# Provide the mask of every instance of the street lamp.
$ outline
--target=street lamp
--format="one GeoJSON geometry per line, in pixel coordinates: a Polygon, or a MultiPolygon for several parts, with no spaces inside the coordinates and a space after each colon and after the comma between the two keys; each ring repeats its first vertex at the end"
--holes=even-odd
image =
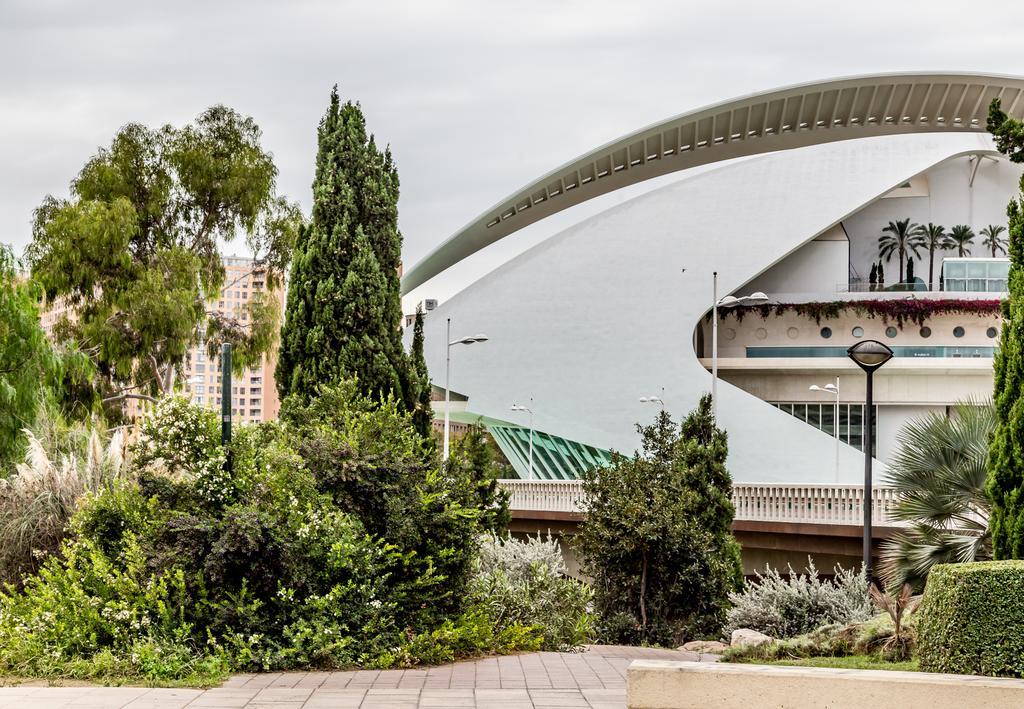
{"type": "Polygon", "coordinates": [[[518,412],[529,412],[529,425],[530,429],[529,438],[529,453],[528,480],[532,480],[533,476],[533,458],[534,436],[534,424],[533,398],[531,397],[529,407],[515,404],[510,408],[511,411],[518,412]]]}
{"type": "Polygon", "coordinates": [[[489,338],[484,334],[478,334],[474,336],[469,336],[454,340],[451,339],[451,318],[447,318],[446,338],[447,342],[446,351],[445,403],[444,415],[443,459],[447,461],[449,457],[450,428],[449,424],[450,412],[450,382],[451,348],[456,344],[471,345],[478,342],[486,342],[489,338]]]}
{"type": "Polygon", "coordinates": [[[717,270],[713,274],[713,321],[712,344],[712,414],[717,420],[718,339],[718,307],[727,308],[739,306],[760,305],[768,303],[770,299],[762,292],[755,292],[747,296],[738,297],[727,295],[720,299],[717,295],[717,270]]]}
{"type": "Polygon", "coordinates": [[[809,391],[832,393],[835,398],[834,424],[835,450],[835,469],[834,473],[835,479],[835,483],[839,484],[839,466],[840,444],[839,419],[839,377],[837,376],[834,384],[830,383],[823,387],[816,385],[810,385],[809,391]]]}
{"type": "Polygon", "coordinates": [[[648,396],[640,397],[639,400],[640,403],[659,403],[664,411],[665,407],[664,394],[665,390],[664,387],[661,387],[661,396],[648,396]]]}
{"type": "Polygon", "coordinates": [[[872,523],[872,457],[874,416],[873,411],[873,373],[893,357],[893,351],[883,343],[873,340],[865,340],[855,344],[847,350],[847,355],[867,374],[866,387],[866,407],[864,419],[865,430],[863,435],[865,458],[864,509],[863,566],[869,584],[872,578],[871,553],[872,523]]]}

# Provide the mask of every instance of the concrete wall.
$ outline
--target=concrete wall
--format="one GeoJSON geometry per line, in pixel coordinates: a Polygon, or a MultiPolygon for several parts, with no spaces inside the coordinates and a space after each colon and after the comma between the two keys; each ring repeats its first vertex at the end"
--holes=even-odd
{"type": "Polygon", "coordinates": [[[799,249],[744,286],[744,294],[757,291],[768,293],[788,293],[797,288],[807,292],[824,293],[834,293],[838,284],[848,283],[849,257],[849,243],[841,227],[837,226],[799,249]]]}

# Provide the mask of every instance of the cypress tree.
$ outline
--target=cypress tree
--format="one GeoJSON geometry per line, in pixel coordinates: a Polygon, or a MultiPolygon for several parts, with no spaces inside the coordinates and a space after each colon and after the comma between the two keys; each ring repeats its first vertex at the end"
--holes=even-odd
{"type": "Polygon", "coordinates": [[[424,314],[421,307],[417,307],[410,358],[412,370],[415,380],[417,399],[412,416],[414,426],[423,438],[427,440],[432,440],[432,429],[433,413],[431,405],[431,384],[424,353],[424,314]]]}
{"type": "Polygon", "coordinates": [[[290,394],[314,395],[319,386],[358,376],[360,391],[375,398],[393,395],[409,410],[415,405],[415,386],[400,334],[401,311],[399,273],[402,240],[397,224],[398,176],[389,149],[381,151],[367,131],[360,105],[350,102],[340,104],[336,85],[331,94],[328,110],[320,123],[311,220],[298,236],[289,286],[277,373],[278,390],[282,398],[290,394]]]}
{"type": "MultiPolygon", "coordinates": [[[[989,450],[987,490],[992,502],[990,521],[994,558],[999,559],[1024,559],[1024,178],[1022,178],[1019,197],[1010,201],[1007,210],[1009,221],[1009,252],[1010,264],[1008,284],[1009,298],[1002,304],[1003,323],[999,348],[994,361],[994,401],[997,422],[989,450]]],[[[1007,117],[1001,109],[999,101],[995,100],[989,109],[988,130],[994,135],[998,149],[1014,162],[1024,162],[1024,123],[1007,117]]]]}
{"type": "Polygon", "coordinates": [[[880,290],[884,289],[885,279],[883,262],[879,259],[877,277],[878,281],[878,287],[880,290]]]}
{"type": "Polygon", "coordinates": [[[872,264],[869,277],[870,290],[874,291],[877,283],[877,264],[873,263],[872,264]]]}

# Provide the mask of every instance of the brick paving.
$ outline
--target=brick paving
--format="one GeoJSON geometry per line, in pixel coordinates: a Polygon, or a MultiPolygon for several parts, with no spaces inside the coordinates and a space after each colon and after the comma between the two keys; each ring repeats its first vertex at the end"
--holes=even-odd
{"type": "Polygon", "coordinates": [[[222,686],[207,690],[92,686],[70,687],[28,686],[0,687],[0,709],[416,709],[420,708],[531,709],[579,708],[600,709],[624,709],[626,692],[625,672],[632,659],[643,658],[714,662],[714,656],[650,648],[607,646],[593,646],[583,653],[536,653],[482,659],[423,669],[405,670],[248,674],[232,676],[222,686]]]}

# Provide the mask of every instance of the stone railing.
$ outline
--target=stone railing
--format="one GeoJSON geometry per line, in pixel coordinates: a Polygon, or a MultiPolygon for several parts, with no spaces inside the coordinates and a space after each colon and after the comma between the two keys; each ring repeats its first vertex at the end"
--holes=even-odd
{"type": "MultiPolygon", "coordinates": [[[[774,484],[734,484],[732,498],[736,511],[735,520],[848,525],[860,525],[863,521],[863,490],[862,486],[774,484]]],[[[580,481],[547,481],[503,480],[499,484],[511,493],[510,507],[514,511],[581,513],[582,485],[580,481]]],[[[872,515],[874,523],[889,526],[901,524],[891,518],[890,511],[895,503],[895,490],[887,487],[875,487],[872,491],[872,515]]]]}

